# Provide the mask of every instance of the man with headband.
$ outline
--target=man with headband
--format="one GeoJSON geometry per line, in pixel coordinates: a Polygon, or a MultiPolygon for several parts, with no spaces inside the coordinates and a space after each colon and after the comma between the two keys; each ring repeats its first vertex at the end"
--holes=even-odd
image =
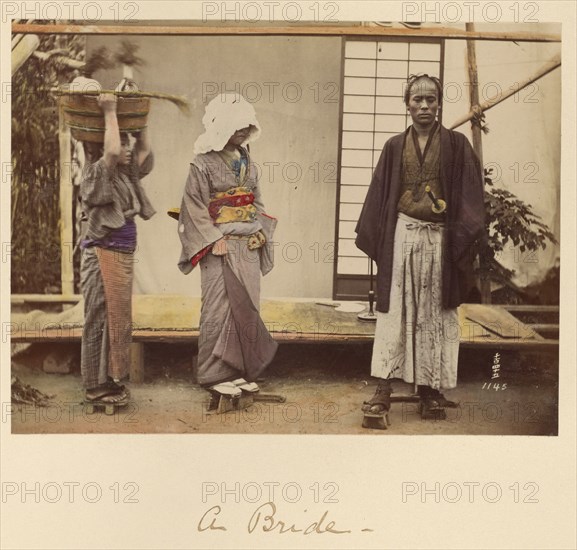
{"type": "Polygon", "coordinates": [[[377,165],[356,229],[356,245],[377,263],[377,319],[371,368],[371,374],[379,380],[375,395],[363,405],[365,427],[387,428],[384,421],[390,407],[392,389],[391,380],[396,378],[417,385],[422,419],[446,419],[445,407],[456,405],[446,399],[440,391],[456,387],[459,340],[458,306],[467,299],[474,282],[473,265],[478,243],[485,235],[483,175],[479,161],[465,136],[441,126],[436,117],[442,102],[442,86],[437,78],[426,75],[410,76],[405,87],[404,101],[413,123],[404,133],[387,140],[377,165]],[[374,427],[366,419],[380,415],[382,420],[374,427]]]}

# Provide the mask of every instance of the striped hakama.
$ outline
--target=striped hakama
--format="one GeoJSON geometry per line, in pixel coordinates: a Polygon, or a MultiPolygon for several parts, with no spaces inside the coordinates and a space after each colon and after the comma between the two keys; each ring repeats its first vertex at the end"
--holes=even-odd
{"type": "Polygon", "coordinates": [[[376,311],[377,320],[371,368],[372,376],[383,378],[400,378],[406,382],[429,386],[434,389],[448,389],[456,387],[459,343],[459,329],[457,308],[443,309],[442,301],[443,223],[425,222],[399,212],[395,235],[390,310],[386,313],[376,311]]]}

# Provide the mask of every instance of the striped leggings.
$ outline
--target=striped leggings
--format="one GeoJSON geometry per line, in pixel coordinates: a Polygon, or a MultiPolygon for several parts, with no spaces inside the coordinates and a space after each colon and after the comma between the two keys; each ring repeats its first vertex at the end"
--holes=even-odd
{"type": "Polygon", "coordinates": [[[84,320],[81,351],[81,371],[84,387],[90,389],[106,382],[108,377],[115,379],[122,379],[127,375],[130,361],[130,346],[132,338],[132,298],[133,264],[134,255],[130,253],[123,253],[94,246],[82,250],[80,278],[84,301],[84,320]]]}

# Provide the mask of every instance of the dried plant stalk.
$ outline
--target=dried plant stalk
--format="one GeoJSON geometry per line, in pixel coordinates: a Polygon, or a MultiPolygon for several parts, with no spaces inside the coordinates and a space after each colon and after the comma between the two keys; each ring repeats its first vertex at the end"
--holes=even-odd
{"type": "Polygon", "coordinates": [[[146,64],[144,60],[136,55],[136,54],[140,46],[136,44],[127,40],[123,40],[120,47],[119,51],[114,55],[114,59],[119,63],[123,65],[134,66],[140,66],[146,64]]]}
{"type": "Polygon", "coordinates": [[[115,68],[116,64],[112,57],[110,52],[106,46],[102,46],[93,51],[92,53],[86,61],[82,71],[86,77],[91,77],[96,71],[115,68]]]}

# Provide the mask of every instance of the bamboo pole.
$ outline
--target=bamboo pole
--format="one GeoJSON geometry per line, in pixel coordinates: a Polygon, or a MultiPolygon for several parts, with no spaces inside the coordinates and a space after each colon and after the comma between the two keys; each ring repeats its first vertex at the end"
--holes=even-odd
{"type": "MultiPolygon", "coordinates": [[[[494,99],[486,101],[479,106],[480,111],[483,112],[488,110],[517,93],[521,90],[543,77],[554,70],[561,65],[561,54],[557,54],[552,58],[535,73],[518,84],[518,87],[511,86],[506,93],[494,99]]],[[[450,129],[454,129],[460,126],[470,120],[475,116],[475,112],[471,110],[465,115],[456,120],[450,127],[450,129]]]]}
{"type": "Polygon", "coordinates": [[[21,39],[12,47],[11,54],[11,75],[13,76],[19,69],[29,58],[30,56],[34,55],[35,51],[40,46],[40,41],[37,35],[32,34],[30,35],[21,35],[21,39]]]}
{"type": "Polygon", "coordinates": [[[561,42],[561,34],[556,34],[521,32],[468,32],[461,29],[442,27],[424,27],[417,29],[374,26],[347,25],[269,26],[207,26],[200,22],[196,25],[185,26],[133,25],[99,25],[53,24],[42,25],[13,23],[12,28],[13,33],[62,34],[140,35],[295,35],[324,36],[394,36],[408,38],[424,38],[465,39],[528,42],[561,42]]]}
{"type": "MultiPolygon", "coordinates": [[[[479,104],[479,86],[477,65],[476,56],[476,48],[475,41],[471,40],[467,40],[466,48],[467,53],[469,84],[470,108],[472,113],[479,104]]],[[[482,136],[482,131],[478,124],[473,124],[472,129],[473,147],[482,165],[483,165],[482,136]]],[[[474,30],[474,23],[466,23],[467,30],[474,30]]]]}
{"type": "MultiPolygon", "coordinates": [[[[472,112],[479,106],[479,85],[476,54],[476,44],[474,40],[467,40],[466,49],[467,47],[467,53],[470,99],[470,108],[472,112]]],[[[484,275],[486,267],[481,256],[479,260],[482,274],[480,280],[481,300],[483,304],[491,304],[491,295],[490,282],[489,278],[484,275]]],[[[481,167],[483,167],[482,130],[478,124],[472,124],[472,129],[473,147],[476,154],[479,159],[481,167]]],[[[466,23],[466,30],[473,33],[475,29],[474,23],[466,23]]]]}
{"type": "Polygon", "coordinates": [[[62,294],[66,295],[70,295],[74,294],[74,276],[72,256],[73,244],[73,217],[72,213],[73,203],[73,189],[71,173],[71,142],[70,131],[65,123],[64,118],[63,107],[59,105],[59,141],[60,163],[60,183],[59,187],[60,223],[61,251],[61,276],[62,294]]]}
{"type": "Polygon", "coordinates": [[[71,69],[82,69],[86,64],[82,61],[75,60],[61,54],[50,52],[45,52],[35,51],[32,55],[42,61],[46,61],[53,57],[60,65],[67,67],[71,69]]]}

